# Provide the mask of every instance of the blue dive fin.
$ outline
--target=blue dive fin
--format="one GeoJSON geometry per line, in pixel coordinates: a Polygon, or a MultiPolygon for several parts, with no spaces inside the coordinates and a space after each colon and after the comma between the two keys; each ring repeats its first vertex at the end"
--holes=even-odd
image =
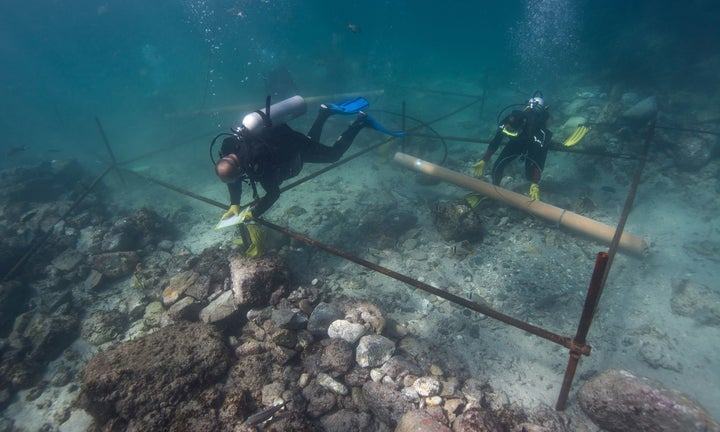
{"type": "Polygon", "coordinates": [[[365,98],[361,97],[355,97],[333,104],[326,104],[327,107],[332,113],[344,115],[348,115],[355,114],[368,108],[369,104],[365,98]]]}
{"type": "Polygon", "coordinates": [[[371,116],[366,114],[366,126],[370,127],[380,132],[393,136],[398,137],[405,136],[407,133],[400,131],[390,131],[384,127],[379,123],[371,116]]]}

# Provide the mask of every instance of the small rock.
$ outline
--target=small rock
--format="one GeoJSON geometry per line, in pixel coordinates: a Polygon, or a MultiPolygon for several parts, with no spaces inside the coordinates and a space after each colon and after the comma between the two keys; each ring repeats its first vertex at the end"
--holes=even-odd
{"type": "Polygon", "coordinates": [[[116,310],[108,310],[94,313],[82,322],[81,334],[82,338],[93,345],[99,345],[120,338],[124,333],[128,324],[127,316],[116,310]]]}
{"type": "Polygon", "coordinates": [[[339,338],[349,343],[354,344],[367,332],[366,328],[362,324],[356,323],[352,323],[346,320],[337,320],[332,322],[328,329],[328,336],[331,338],[339,338]]]}
{"type": "Polygon", "coordinates": [[[143,317],[143,321],[144,325],[148,328],[155,328],[160,327],[161,316],[164,312],[164,308],[161,302],[156,301],[148,304],[145,308],[145,312],[143,317]]]}
{"type": "Polygon", "coordinates": [[[169,306],[176,302],[185,292],[190,286],[194,284],[198,277],[198,274],[193,271],[186,271],[173,276],[170,280],[168,284],[164,289],[162,295],[162,301],[165,306],[169,306]]]}
{"type": "Polygon", "coordinates": [[[199,318],[199,314],[202,309],[203,304],[190,297],[183,297],[169,308],[167,312],[170,318],[174,320],[178,320],[197,321],[199,318]]]}
{"type": "Polygon", "coordinates": [[[350,343],[338,338],[328,339],[323,341],[324,347],[321,355],[319,368],[333,377],[338,377],[343,375],[347,372],[354,366],[353,357],[353,347],[350,343]]]}
{"type": "Polygon", "coordinates": [[[233,291],[229,290],[224,292],[204,308],[201,310],[199,315],[201,320],[206,323],[216,323],[232,316],[238,310],[233,299],[233,291]]]}
{"type": "Polygon", "coordinates": [[[307,326],[308,318],[298,309],[274,309],[271,314],[271,318],[279,327],[292,330],[298,330],[303,329],[307,326]]]}
{"type": "Polygon", "coordinates": [[[427,406],[432,407],[436,406],[440,406],[443,402],[443,401],[442,397],[438,396],[433,396],[425,398],[426,407],[427,406]]]}
{"type": "Polygon", "coordinates": [[[96,270],[92,269],[89,274],[85,280],[83,284],[83,288],[89,291],[93,289],[99,285],[102,280],[103,274],[96,270]]]}
{"type": "Polygon", "coordinates": [[[321,302],[315,308],[309,318],[307,326],[307,330],[315,336],[322,336],[326,335],[329,327],[332,322],[343,317],[343,312],[338,308],[332,304],[321,302]]]}
{"type": "Polygon", "coordinates": [[[342,395],[347,395],[349,392],[346,386],[339,382],[333,379],[330,375],[323,373],[318,373],[317,380],[319,385],[332,391],[337,394],[342,395]]]}
{"type": "Polygon", "coordinates": [[[436,379],[432,377],[420,377],[413,383],[413,387],[419,395],[423,397],[434,396],[440,393],[441,387],[440,382],[436,379]]]}
{"type": "Polygon", "coordinates": [[[356,352],[356,362],[363,367],[376,367],[381,365],[391,357],[395,350],[395,343],[391,340],[383,336],[371,334],[362,337],[359,342],[356,352]]]}
{"type": "Polygon", "coordinates": [[[52,261],[52,265],[58,269],[62,271],[68,272],[73,270],[85,259],[84,255],[78,252],[74,249],[67,249],[52,261]]]}

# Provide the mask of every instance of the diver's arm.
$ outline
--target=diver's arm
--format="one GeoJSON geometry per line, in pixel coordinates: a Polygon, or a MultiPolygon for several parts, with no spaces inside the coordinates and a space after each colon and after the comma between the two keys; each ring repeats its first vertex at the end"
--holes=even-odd
{"type": "Polygon", "coordinates": [[[242,189],[242,180],[237,180],[237,181],[229,183],[227,185],[230,197],[230,205],[239,205],[241,199],[242,189]]]}
{"type": "Polygon", "coordinates": [[[254,217],[258,217],[270,208],[278,199],[280,195],[280,190],[278,181],[266,181],[268,180],[260,182],[266,193],[258,202],[252,209],[252,213],[254,217]]]}
{"type": "Polygon", "coordinates": [[[494,153],[499,147],[503,138],[502,127],[501,125],[497,130],[495,137],[491,141],[485,154],[482,159],[483,161],[488,162],[494,153]]]}

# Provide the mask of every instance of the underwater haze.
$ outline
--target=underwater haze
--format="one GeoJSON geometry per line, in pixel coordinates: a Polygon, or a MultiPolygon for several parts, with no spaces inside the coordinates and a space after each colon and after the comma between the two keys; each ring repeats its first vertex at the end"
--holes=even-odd
{"type": "MultiPolygon", "coordinates": [[[[539,200],[595,219],[614,228],[627,204],[628,230],[653,243],[647,258],[619,253],[588,339],[593,354],[580,365],[573,390],[599,372],[614,368],[633,369],[697,399],[714,418],[720,419],[720,357],[717,346],[720,326],[720,199],[720,0],[538,0],[474,1],[380,0],[358,1],[279,0],[1,0],[0,5],[0,172],[24,173],[22,168],[51,160],[74,159],[95,176],[114,163],[217,201],[229,204],[226,185],[218,180],[207,152],[212,139],[239,123],[245,114],[264,106],[268,94],[276,100],[298,93],[308,99],[308,113],[289,123],[295,130],[307,131],[321,102],[339,102],[352,92],[368,97],[370,114],[392,131],[406,126],[397,112],[408,107],[408,132],[423,132],[402,141],[403,151],[433,162],[452,170],[472,177],[507,107],[522,106],[539,90],[550,108],[549,128],[558,144],[586,124],[591,128],[572,149],[551,148],[539,187],[523,173],[524,154],[507,167],[500,186],[526,197],[533,186],[541,188],[539,200]],[[637,167],[644,167],[636,199],[631,187],[637,167]],[[688,286],[699,288],[697,297],[683,302],[688,286]],[[640,106],[640,119],[625,115],[640,106]]],[[[387,136],[368,127],[361,131],[347,154],[376,148],[309,185],[285,192],[264,217],[282,226],[481,303],[528,322],[574,335],[597,251],[608,246],[562,231],[558,225],[479,197],[441,181],[425,183],[391,161],[394,146],[379,147],[387,136]],[[445,239],[430,213],[459,199],[465,207],[483,209],[483,239],[445,239]],[[383,236],[395,213],[412,222],[413,229],[383,236]]],[[[368,300],[386,299],[390,316],[414,332],[440,342],[477,370],[470,371],[506,390],[510,402],[553,405],[568,357],[564,348],[548,354],[539,339],[503,333],[508,329],[492,320],[433,299],[372,279],[380,276],[290,241],[281,248],[297,260],[300,283],[344,297],[359,292],[368,300]]],[[[124,203],[130,208],[147,205],[182,228],[168,250],[197,254],[214,246],[219,255],[230,249],[234,230],[213,230],[226,208],[203,208],[195,201],[153,185],[126,183],[120,176],[108,175],[102,181],[102,199],[88,200],[117,218],[124,203]]],[[[17,224],[45,214],[32,209],[35,196],[0,214],[17,224]]],[[[330,143],[356,117],[336,115],[329,121],[322,141],[330,143]]],[[[14,398],[12,418],[20,423],[32,415],[17,413],[35,404],[14,398]]],[[[83,315],[108,305],[86,303],[83,315]]],[[[484,180],[501,153],[500,149],[485,168],[484,180]]],[[[23,233],[0,225],[2,235],[23,233]]],[[[303,173],[326,165],[308,163],[303,173]]],[[[122,285],[112,280],[106,293],[122,285]]]]}
{"type": "Polygon", "coordinates": [[[262,104],[265,92],[263,75],[280,66],[290,70],[302,94],[344,91],[414,81],[430,76],[492,78],[494,85],[512,83],[525,90],[561,88],[566,83],[556,78],[564,73],[595,73],[648,86],[702,86],[704,82],[691,78],[687,71],[699,67],[718,50],[717,3],[710,1],[595,2],[566,0],[481,2],[375,1],[364,2],[282,1],[53,1],[40,0],[31,2],[5,1],[0,6],[0,54],[4,61],[1,70],[3,152],[25,149],[19,157],[3,161],[4,167],[48,151],[104,159],[93,117],[100,118],[117,141],[122,141],[121,157],[156,144],[158,140],[203,130],[214,125],[195,124],[188,130],[167,118],[169,113],[254,101],[262,104]]]}

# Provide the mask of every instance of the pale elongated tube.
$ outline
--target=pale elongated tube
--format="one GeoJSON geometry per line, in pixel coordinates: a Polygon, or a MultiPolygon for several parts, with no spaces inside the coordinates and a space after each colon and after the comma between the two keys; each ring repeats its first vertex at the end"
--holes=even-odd
{"type": "MultiPolygon", "coordinates": [[[[453,171],[404,153],[397,152],[394,157],[395,162],[406,167],[480,193],[488,197],[499,201],[542,218],[556,225],[587,236],[593,239],[609,244],[613,239],[615,232],[615,228],[573,212],[539,201],[531,199],[525,196],[475,178],[453,171]]],[[[650,241],[623,231],[619,244],[619,249],[629,253],[646,257],[649,253],[650,241]]]]}

